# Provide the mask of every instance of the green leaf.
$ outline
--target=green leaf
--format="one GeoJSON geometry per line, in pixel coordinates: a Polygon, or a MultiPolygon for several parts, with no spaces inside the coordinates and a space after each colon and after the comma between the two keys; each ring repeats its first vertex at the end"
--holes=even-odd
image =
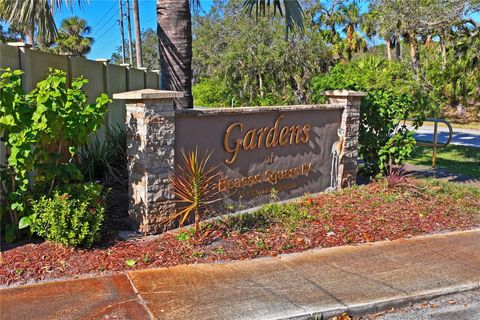
{"type": "Polygon", "coordinates": [[[32,221],[31,220],[29,216],[25,216],[21,218],[19,222],[19,229],[23,229],[30,226],[32,221]]]}
{"type": "Polygon", "coordinates": [[[22,211],[23,209],[23,204],[18,202],[15,202],[11,204],[11,210],[13,210],[22,211]]]}
{"type": "Polygon", "coordinates": [[[182,232],[176,235],[176,239],[180,241],[188,241],[190,238],[190,234],[187,232],[182,232]]]}
{"type": "Polygon", "coordinates": [[[132,267],[138,262],[134,259],[129,259],[125,261],[126,265],[126,266],[131,267],[132,267]]]}

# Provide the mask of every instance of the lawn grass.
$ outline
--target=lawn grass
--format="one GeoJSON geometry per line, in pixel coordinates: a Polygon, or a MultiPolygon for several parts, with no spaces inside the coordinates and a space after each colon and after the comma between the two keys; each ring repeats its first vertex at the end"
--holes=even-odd
{"type": "MultiPolygon", "coordinates": [[[[462,174],[471,177],[480,177],[480,148],[475,148],[452,145],[437,149],[437,167],[448,171],[452,173],[462,174]]],[[[414,151],[412,158],[407,161],[409,163],[415,165],[431,166],[432,162],[432,147],[427,147],[417,146],[414,151]]]]}
{"type": "Polygon", "coordinates": [[[453,120],[449,120],[449,121],[453,127],[465,129],[476,129],[480,130],[480,122],[477,121],[475,122],[464,123],[456,122],[453,120]]]}

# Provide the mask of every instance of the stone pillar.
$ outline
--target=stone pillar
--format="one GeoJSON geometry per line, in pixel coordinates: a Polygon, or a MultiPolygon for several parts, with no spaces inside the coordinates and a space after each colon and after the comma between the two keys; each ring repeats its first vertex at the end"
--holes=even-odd
{"type": "Polygon", "coordinates": [[[129,216],[135,230],[144,233],[158,233],[164,231],[168,217],[175,211],[174,193],[168,180],[170,174],[174,168],[175,113],[173,99],[184,95],[178,92],[149,89],[113,94],[114,99],[126,100],[126,108],[127,149],[129,177],[129,216]]]}
{"type": "Polygon", "coordinates": [[[335,90],[331,91],[326,91],[325,95],[328,99],[328,104],[343,104],[345,107],[342,117],[341,127],[343,136],[343,146],[339,157],[338,168],[338,175],[337,179],[339,188],[344,188],[355,184],[357,176],[358,143],[359,139],[360,109],[361,101],[362,97],[366,96],[366,93],[347,90],[335,90]]]}

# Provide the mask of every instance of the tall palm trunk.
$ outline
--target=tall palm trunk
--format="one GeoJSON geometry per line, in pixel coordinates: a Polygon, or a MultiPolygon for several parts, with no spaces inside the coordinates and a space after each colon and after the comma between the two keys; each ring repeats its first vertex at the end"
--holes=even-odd
{"type": "Polygon", "coordinates": [[[32,16],[29,24],[26,28],[25,34],[26,36],[26,43],[31,45],[34,46],[35,44],[34,33],[35,35],[35,24],[34,17],[32,16]]]}
{"type": "Polygon", "coordinates": [[[184,97],[175,99],[175,105],[176,109],[193,108],[193,100],[191,91],[192,83],[192,70],[191,66],[192,54],[192,27],[190,7],[190,0],[157,0],[157,32],[159,40],[159,48],[161,75],[161,88],[167,90],[172,90],[179,91],[184,93],[184,97]]]}
{"type": "Polygon", "coordinates": [[[392,59],[392,41],[390,39],[386,39],[387,58],[390,62],[392,59]]]}
{"type": "Polygon", "coordinates": [[[142,56],[141,37],[140,24],[139,11],[138,0],[133,0],[133,12],[134,18],[135,40],[135,44],[136,56],[137,68],[139,68],[143,66],[142,56]]]}
{"type": "Polygon", "coordinates": [[[395,37],[395,52],[397,62],[402,60],[402,46],[400,37],[397,34],[395,37]]]}

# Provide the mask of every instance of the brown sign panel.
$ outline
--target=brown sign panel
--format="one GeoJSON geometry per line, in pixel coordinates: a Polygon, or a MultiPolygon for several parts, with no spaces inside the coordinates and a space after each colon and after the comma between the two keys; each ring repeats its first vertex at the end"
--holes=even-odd
{"type": "Polygon", "coordinates": [[[340,127],[343,107],[308,106],[300,107],[253,109],[246,108],[229,110],[205,110],[181,111],[175,121],[175,163],[182,164],[180,148],[188,152],[197,149],[202,153],[213,152],[209,162],[213,165],[219,165],[221,176],[218,181],[218,190],[225,196],[217,206],[238,210],[267,203],[271,200],[273,193],[280,201],[302,196],[308,193],[322,192],[330,186],[333,158],[332,149],[339,138],[338,131],[340,127]]]}

